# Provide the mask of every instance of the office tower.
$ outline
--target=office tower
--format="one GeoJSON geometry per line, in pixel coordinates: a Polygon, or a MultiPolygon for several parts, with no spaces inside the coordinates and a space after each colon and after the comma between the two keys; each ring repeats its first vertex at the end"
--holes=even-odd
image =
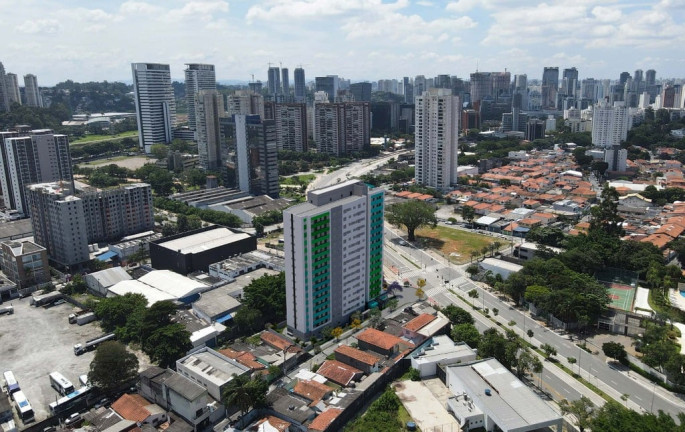
{"type": "Polygon", "coordinates": [[[360,83],[354,83],[350,85],[350,92],[354,97],[354,101],[359,102],[371,102],[371,83],[365,82],[360,83]]]}
{"type": "Polygon", "coordinates": [[[173,138],[172,130],[176,123],[176,111],[175,100],[170,77],[170,67],[166,64],[144,63],[132,63],[132,74],[134,90],[134,96],[138,126],[139,138],[139,145],[146,153],[150,153],[152,144],[169,144],[173,138]]]}
{"type": "Polygon", "coordinates": [[[636,69],[638,70],[635,70],[633,78],[635,82],[640,82],[644,80],[643,71],[640,69],[636,69]]]}
{"type": "Polygon", "coordinates": [[[31,219],[35,242],[45,247],[51,260],[63,268],[89,261],[88,244],[113,240],[128,235],[153,230],[154,224],[151,185],[141,183],[128,185],[118,188],[86,193],[79,196],[70,195],[70,191],[63,188],[61,183],[39,183],[28,186],[26,190],[28,204],[31,210],[31,219]]]}
{"type": "Polygon", "coordinates": [[[299,67],[294,70],[294,101],[297,103],[301,103],[306,102],[305,72],[303,68],[299,67]]]}
{"type": "Polygon", "coordinates": [[[43,105],[41,96],[37,81],[37,77],[32,74],[28,74],[24,76],[25,91],[25,95],[26,105],[36,107],[42,107],[43,105]]]}
{"type": "Polygon", "coordinates": [[[196,94],[202,90],[216,90],[216,86],[215,69],[214,65],[204,64],[186,64],[185,75],[185,80],[186,98],[188,114],[188,126],[191,131],[196,131],[196,111],[195,106],[196,94]]]}
{"type": "Polygon", "coordinates": [[[627,138],[627,133],[630,128],[631,118],[628,113],[624,103],[618,102],[612,106],[605,100],[603,100],[594,107],[592,121],[592,145],[607,148],[619,145],[627,138]]]}
{"type": "Polygon", "coordinates": [[[489,72],[478,72],[470,74],[470,88],[471,104],[473,105],[487,97],[492,95],[492,74],[489,72]]]}
{"type": "Polygon", "coordinates": [[[289,208],[284,211],[284,241],[285,259],[287,324],[290,332],[305,340],[318,333],[325,327],[333,328],[347,323],[351,314],[362,310],[381,294],[382,286],[384,194],[382,189],[372,189],[361,181],[349,180],[336,185],[308,192],[307,202],[289,208]]]}
{"type": "Polygon", "coordinates": [[[223,145],[226,152],[225,171],[225,183],[229,186],[236,187],[245,192],[255,195],[268,195],[275,199],[279,195],[276,131],[275,122],[271,120],[263,120],[257,115],[235,115],[229,118],[220,118],[223,145]]]}
{"type": "Polygon", "coordinates": [[[414,79],[414,93],[415,95],[419,95],[423,94],[423,92],[427,90],[427,86],[426,79],[424,75],[417,75],[414,79]]]}
{"type": "Polygon", "coordinates": [[[319,152],[338,156],[360,151],[370,147],[370,104],[366,102],[353,102],[349,103],[320,103],[315,105],[314,138],[319,152]]]}
{"type": "Polygon", "coordinates": [[[620,74],[619,83],[621,84],[625,84],[630,77],[631,77],[629,73],[630,72],[623,72],[620,74]]]}
{"type": "Polygon", "coordinates": [[[299,152],[308,152],[307,110],[305,103],[296,103],[294,104],[275,104],[274,111],[274,118],[276,130],[276,137],[278,150],[287,150],[299,152]]]}
{"type": "Polygon", "coordinates": [[[261,81],[256,81],[258,82],[252,82],[248,83],[248,86],[249,90],[256,94],[261,94],[262,92],[263,85],[261,81]]]}
{"type": "Polygon", "coordinates": [[[545,134],[545,121],[538,119],[529,119],[527,125],[526,123],[526,128],[525,139],[529,141],[534,141],[532,140],[544,138],[545,134]]]}
{"type": "Polygon", "coordinates": [[[323,91],[327,93],[329,101],[334,102],[337,94],[337,81],[334,76],[328,76],[324,77],[315,77],[315,92],[323,91]]]}
{"type": "Polygon", "coordinates": [[[0,112],[10,111],[10,100],[9,91],[7,87],[7,79],[5,74],[5,70],[3,65],[0,61],[0,112]]]}
{"type": "Polygon", "coordinates": [[[562,94],[569,96],[575,96],[578,83],[578,72],[577,68],[573,67],[564,69],[563,74],[563,79],[562,94]]]}
{"type": "Polygon", "coordinates": [[[519,108],[512,108],[512,113],[504,113],[502,116],[502,132],[508,132],[513,131],[522,132],[526,132],[527,123],[529,119],[528,114],[522,113],[519,108]]]}
{"type": "Polygon", "coordinates": [[[416,99],[415,144],[415,178],[417,183],[426,186],[442,191],[448,191],[452,185],[456,185],[457,180],[458,135],[459,129],[460,103],[458,97],[452,95],[451,90],[447,89],[430,89],[416,99]]]}
{"type": "Polygon", "coordinates": [[[409,77],[403,77],[403,85],[404,103],[413,103],[413,85],[410,81],[409,77]]]}
{"type": "Polygon", "coordinates": [[[199,163],[201,169],[213,171],[218,169],[222,166],[221,150],[221,134],[219,118],[225,115],[223,100],[223,96],[216,90],[201,90],[195,94],[194,104],[196,123],[196,137],[198,148],[199,163]]]}
{"type": "Polygon", "coordinates": [[[268,72],[268,93],[274,102],[278,100],[278,95],[282,95],[281,84],[280,69],[277,67],[269,67],[268,72]]]}
{"type": "Polygon", "coordinates": [[[90,259],[89,255],[87,234],[85,228],[85,218],[83,201],[79,198],[62,189],[59,183],[40,183],[31,185],[26,188],[27,203],[30,210],[34,241],[47,249],[48,256],[56,265],[67,269],[71,266],[86,262],[90,259]]]}
{"type": "Polygon", "coordinates": [[[645,78],[645,82],[647,86],[652,86],[656,84],[656,71],[652,69],[650,69],[646,71],[645,78]]]}
{"type": "Polygon", "coordinates": [[[226,96],[226,105],[225,109],[228,116],[235,114],[242,115],[259,115],[261,118],[265,118],[264,105],[265,107],[264,97],[260,94],[247,90],[238,90],[232,95],[226,96]]]}
{"type": "Polygon", "coordinates": [[[5,77],[6,86],[10,107],[12,103],[17,103],[21,105],[21,98],[18,81],[17,75],[13,73],[7,73],[5,77]]]}
{"type": "Polygon", "coordinates": [[[399,113],[400,104],[393,102],[375,102],[370,104],[371,116],[372,121],[371,126],[371,130],[376,134],[380,134],[391,133],[397,131],[399,124],[399,113]]]}
{"type": "Polygon", "coordinates": [[[509,97],[510,97],[511,93],[510,89],[511,85],[511,77],[510,72],[492,72],[491,75],[492,83],[492,87],[491,94],[496,101],[501,101],[509,97]]]}
{"type": "Polygon", "coordinates": [[[446,74],[440,74],[435,77],[434,82],[434,87],[437,88],[451,88],[451,82],[450,75],[446,74]]]}
{"type": "Polygon", "coordinates": [[[587,78],[582,80],[581,87],[581,96],[583,99],[587,99],[593,102],[597,100],[598,84],[596,80],[592,78],[587,78]]]}
{"type": "Polygon", "coordinates": [[[290,91],[289,76],[289,72],[288,68],[283,68],[281,69],[282,79],[282,93],[284,96],[284,102],[288,102],[289,100],[290,91]]]}
{"type": "Polygon", "coordinates": [[[512,106],[524,110],[528,110],[528,97],[527,74],[521,74],[519,75],[515,75],[514,80],[514,93],[512,101],[512,106]]]}
{"type": "Polygon", "coordinates": [[[2,151],[0,153],[0,178],[5,206],[28,216],[28,207],[26,202],[25,187],[31,183],[52,182],[61,181],[65,190],[74,191],[72,166],[67,135],[54,134],[52,130],[32,130],[27,137],[11,133],[3,133],[2,151]]]}
{"type": "Polygon", "coordinates": [[[559,85],[559,67],[545,67],[543,72],[542,87],[541,86],[542,109],[548,109],[555,110],[557,107],[557,97],[559,85]]]}

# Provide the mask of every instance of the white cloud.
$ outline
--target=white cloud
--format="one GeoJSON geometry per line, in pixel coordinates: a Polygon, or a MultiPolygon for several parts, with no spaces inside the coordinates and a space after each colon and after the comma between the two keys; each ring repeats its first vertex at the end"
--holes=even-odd
{"type": "Polygon", "coordinates": [[[434,5],[435,4],[431,1],[421,0],[416,2],[418,5],[426,7],[433,7],[434,5]]]}
{"type": "Polygon", "coordinates": [[[451,12],[460,13],[464,13],[468,12],[481,3],[479,0],[459,0],[455,2],[451,2],[446,5],[445,10],[451,12]]]}
{"type": "Polygon", "coordinates": [[[22,33],[31,34],[40,34],[38,33],[50,34],[57,33],[61,29],[61,25],[58,20],[52,19],[40,19],[36,20],[28,20],[17,26],[16,30],[22,33]]]}
{"type": "Polygon", "coordinates": [[[392,11],[407,7],[409,4],[409,0],[398,0],[394,3],[384,3],[380,0],[297,0],[293,1],[289,0],[273,0],[264,5],[258,5],[250,7],[246,17],[249,22],[256,20],[276,21],[286,19],[302,19],[323,18],[351,13],[372,12],[380,10],[392,11]]]}
{"type": "Polygon", "coordinates": [[[597,6],[593,8],[591,13],[596,17],[598,21],[603,22],[614,22],[618,20],[622,17],[622,13],[620,9],[604,7],[602,6],[597,6]]]}
{"type": "Polygon", "coordinates": [[[157,6],[145,2],[130,0],[121,4],[119,9],[120,13],[127,15],[152,15],[160,13],[163,9],[157,6]]]}
{"type": "Polygon", "coordinates": [[[172,9],[168,12],[164,18],[172,22],[177,22],[189,19],[198,19],[202,21],[211,21],[215,13],[229,13],[229,4],[225,1],[218,0],[216,1],[191,1],[185,4],[182,8],[172,9]]]}

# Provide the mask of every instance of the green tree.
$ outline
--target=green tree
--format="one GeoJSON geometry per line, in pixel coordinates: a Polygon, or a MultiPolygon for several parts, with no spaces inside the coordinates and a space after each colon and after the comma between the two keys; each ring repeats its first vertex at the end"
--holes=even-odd
{"type": "Polygon", "coordinates": [[[602,349],[605,355],[608,357],[623,363],[627,361],[627,354],[625,348],[621,343],[617,342],[607,342],[602,345],[602,349]]]}
{"type": "Polygon", "coordinates": [[[243,301],[243,305],[260,311],[266,320],[281,320],[285,318],[285,306],[286,302],[285,291],[285,273],[282,272],[277,275],[265,275],[253,281],[244,288],[243,301]]]}
{"type": "Polygon", "coordinates": [[[480,267],[476,264],[472,264],[468,266],[465,271],[469,274],[472,278],[480,272],[480,267]]]}
{"type": "Polygon", "coordinates": [[[225,406],[237,406],[243,416],[248,413],[251,408],[261,407],[266,405],[266,394],[268,390],[268,383],[259,376],[253,379],[246,375],[238,375],[234,374],[232,378],[223,390],[222,399],[225,406]]]}
{"type": "Polygon", "coordinates": [[[435,209],[433,205],[425,202],[414,200],[410,200],[405,202],[393,204],[387,207],[385,214],[388,222],[398,227],[402,225],[406,227],[409,241],[415,241],[415,230],[422,226],[428,226],[435,227],[437,224],[437,219],[435,215],[435,209]]]}
{"type": "Polygon", "coordinates": [[[544,353],[545,357],[545,359],[549,359],[557,354],[557,351],[555,347],[549,344],[545,343],[540,346],[540,347],[544,353]]]}
{"type": "Polygon", "coordinates": [[[100,320],[100,325],[105,332],[111,332],[120,327],[125,327],[130,316],[144,313],[147,305],[147,299],[141,294],[134,294],[128,293],[122,296],[101,299],[96,305],[95,312],[100,320]]]}
{"type": "Polygon", "coordinates": [[[185,328],[183,324],[176,323],[157,328],[146,340],[144,346],[146,347],[145,351],[149,356],[151,360],[163,368],[174,367],[177,360],[185,355],[192,347],[190,340],[190,333],[185,328]]]}
{"type": "Polygon", "coordinates": [[[335,327],[331,332],[332,336],[337,339],[343,334],[344,330],[340,327],[335,327]]]}
{"type": "Polygon", "coordinates": [[[162,159],[166,158],[169,150],[167,145],[163,144],[153,144],[150,148],[150,154],[157,159],[162,159]]]}
{"type": "MultiPolygon", "coordinates": [[[[580,430],[582,432],[590,426],[595,410],[594,405],[590,399],[582,395],[580,399],[570,402],[566,399],[562,400],[559,404],[563,414],[570,414],[574,415],[576,425],[580,430]]],[[[605,430],[603,429],[595,429],[598,430],[605,430]]]]}
{"type": "Polygon", "coordinates": [[[235,323],[239,329],[243,332],[252,332],[261,327],[261,323],[263,322],[262,315],[261,311],[252,307],[244,305],[235,313],[234,319],[235,323]]]}
{"type": "Polygon", "coordinates": [[[94,385],[98,386],[104,393],[112,393],[124,385],[133,381],[137,378],[139,361],[135,355],[127,350],[125,345],[117,341],[108,341],[98,346],[88,372],[88,381],[94,385]]]}
{"type": "Polygon", "coordinates": [[[81,274],[76,273],[78,274],[74,274],[71,280],[65,287],[63,291],[68,294],[76,294],[85,293],[87,290],[87,285],[81,274]]]}
{"type": "Polygon", "coordinates": [[[453,326],[450,334],[452,339],[456,342],[462,342],[466,343],[469,347],[474,348],[478,348],[481,339],[481,335],[477,329],[473,324],[467,323],[459,324],[453,326]]]}
{"type": "Polygon", "coordinates": [[[473,324],[474,320],[472,316],[469,312],[458,306],[451,304],[443,308],[441,312],[449,319],[451,323],[455,325],[467,323],[468,324],[473,324]]]}
{"type": "Polygon", "coordinates": [[[618,237],[624,233],[621,223],[624,220],[618,214],[618,207],[619,195],[615,188],[611,187],[605,186],[601,194],[601,200],[599,205],[592,207],[591,212],[590,233],[600,230],[612,237],[618,237]]]}
{"type": "Polygon", "coordinates": [[[461,216],[464,221],[469,224],[473,224],[472,223],[475,219],[476,215],[475,210],[473,207],[467,205],[463,205],[461,209],[461,216]]]}

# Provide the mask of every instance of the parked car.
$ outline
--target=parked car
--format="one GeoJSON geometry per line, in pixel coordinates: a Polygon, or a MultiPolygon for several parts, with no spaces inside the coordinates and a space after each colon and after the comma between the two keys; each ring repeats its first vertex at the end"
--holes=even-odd
{"type": "Polygon", "coordinates": [[[83,420],[80,413],[75,413],[71,415],[65,420],[65,426],[69,427],[72,426],[76,426],[80,424],[83,420]]]}
{"type": "Polygon", "coordinates": [[[407,246],[408,244],[407,242],[403,240],[399,240],[399,245],[403,246],[407,246]]]}

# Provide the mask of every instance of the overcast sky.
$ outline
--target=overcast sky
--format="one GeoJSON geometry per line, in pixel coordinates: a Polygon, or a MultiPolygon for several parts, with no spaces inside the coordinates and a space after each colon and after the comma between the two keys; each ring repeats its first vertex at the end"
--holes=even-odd
{"type": "Polygon", "coordinates": [[[69,79],[76,81],[131,80],[130,62],[170,63],[173,78],[182,79],[184,63],[195,62],[216,64],[217,80],[250,80],[252,75],[265,82],[269,62],[286,67],[293,69],[302,64],[308,81],[319,75],[335,74],[356,81],[407,76],[447,74],[465,77],[476,70],[526,73],[530,79],[541,77],[543,66],[578,67],[580,77],[617,79],[621,71],[656,69],[658,78],[685,76],[685,0],[584,0],[536,2],[532,0],[227,0],[0,0],[0,33],[3,41],[0,60],[7,72],[36,74],[40,85],[51,85],[69,79]]]}

